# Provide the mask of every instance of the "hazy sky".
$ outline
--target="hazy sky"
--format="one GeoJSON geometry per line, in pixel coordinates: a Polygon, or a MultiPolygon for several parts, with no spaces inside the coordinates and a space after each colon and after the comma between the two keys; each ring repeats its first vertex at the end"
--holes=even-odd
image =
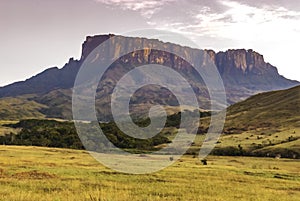
{"type": "Polygon", "coordinates": [[[278,67],[280,73],[288,78],[300,80],[299,52],[300,42],[300,1],[294,0],[243,0],[239,1],[225,0],[167,0],[163,1],[155,0],[145,1],[137,0],[0,0],[0,62],[1,75],[0,86],[31,77],[47,68],[55,66],[62,67],[70,57],[80,58],[81,46],[87,35],[113,33],[120,34],[138,29],[151,28],[157,28],[180,33],[191,39],[202,48],[210,48],[218,51],[235,48],[241,48],[252,49],[264,55],[266,61],[278,67]]]}

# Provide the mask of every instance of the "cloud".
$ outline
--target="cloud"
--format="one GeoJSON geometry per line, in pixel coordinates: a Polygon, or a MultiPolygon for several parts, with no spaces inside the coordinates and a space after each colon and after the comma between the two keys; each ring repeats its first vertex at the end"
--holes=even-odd
{"type": "MultiPolygon", "coordinates": [[[[282,37],[283,34],[287,36],[298,34],[296,31],[300,21],[300,11],[292,11],[280,6],[276,6],[262,5],[259,7],[233,1],[222,0],[224,1],[216,1],[214,5],[208,6],[197,3],[189,5],[181,6],[177,3],[177,7],[179,6],[181,9],[177,11],[175,16],[165,15],[164,10],[160,10],[157,14],[148,20],[150,24],[158,28],[175,31],[180,33],[193,35],[196,36],[207,36],[239,40],[253,41],[264,38],[266,40],[273,40],[277,37],[282,37]]],[[[171,9],[168,6],[166,10],[171,9]]]]}
{"type": "Polygon", "coordinates": [[[152,17],[158,10],[162,9],[163,5],[164,5],[176,0],[166,0],[162,1],[158,0],[151,0],[147,1],[141,0],[95,0],[98,2],[103,3],[110,6],[117,6],[124,10],[131,10],[140,12],[140,14],[144,17],[148,19],[152,17]]]}
{"type": "Polygon", "coordinates": [[[95,0],[109,6],[125,10],[130,10],[139,12],[141,17],[145,18],[150,27],[171,31],[183,34],[195,40],[200,37],[222,40],[235,41],[235,43],[250,44],[260,41],[267,42],[275,42],[279,37],[281,41],[287,41],[296,40],[299,36],[300,14],[300,9],[294,4],[293,9],[288,8],[289,2],[292,3],[295,1],[287,0],[275,0],[272,4],[266,0],[242,0],[238,1],[230,0],[189,0],[185,1],[181,0],[151,0],[147,1],[141,0],[95,0]]]}

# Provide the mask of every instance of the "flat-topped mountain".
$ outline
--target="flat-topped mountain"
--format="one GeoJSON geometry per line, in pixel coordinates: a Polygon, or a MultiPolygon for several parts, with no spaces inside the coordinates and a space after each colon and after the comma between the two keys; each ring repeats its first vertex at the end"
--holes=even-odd
{"type": "MultiPolygon", "coordinates": [[[[209,108],[209,94],[201,77],[195,75],[195,71],[191,65],[183,59],[169,52],[156,50],[156,47],[164,46],[172,50],[183,52],[185,56],[194,59],[198,58],[200,50],[169,43],[165,43],[156,39],[136,38],[117,36],[111,34],[107,35],[88,36],[82,46],[82,54],[79,60],[70,59],[63,68],[50,68],[35,76],[27,80],[11,84],[0,88],[0,98],[22,96],[26,95],[30,100],[46,106],[39,111],[44,115],[49,117],[70,118],[70,111],[71,96],[70,89],[72,89],[77,74],[82,64],[89,54],[99,45],[110,38],[115,47],[109,49],[112,51],[117,51],[121,48],[143,47],[144,46],[149,47],[123,56],[113,63],[104,75],[99,85],[97,92],[97,104],[103,106],[110,103],[108,98],[111,94],[117,81],[130,70],[135,67],[147,64],[159,64],[172,68],[184,76],[189,82],[197,96],[202,108],[209,108]],[[54,102],[58,98],[59,94],[64,94],[58,99],[64,99],[55,104],[51,101],[52,97],[54,102]]],[[[223,80],[226,91],[227,99],[229,104],[235,103],[259,92],[289,88],[298,85],[299,82],[287,79],[280,75],[275,67],[264,61],[263,56],[252,50],[239,49],[216,53],[212,50],[205,50],[216,66],[223,80]]],[[[161,88],[149,87],[137,92],[134,103],[139,104],[152,104],[156,103],[172,105],[176,105],[176,98],[168,91],[161,88]],[[151,98],[149,94],[153,95],[151,98]]],[[[107,54],[112,54],[112,52],[99,52],[98,60],[107,57],[107,54]]]]}

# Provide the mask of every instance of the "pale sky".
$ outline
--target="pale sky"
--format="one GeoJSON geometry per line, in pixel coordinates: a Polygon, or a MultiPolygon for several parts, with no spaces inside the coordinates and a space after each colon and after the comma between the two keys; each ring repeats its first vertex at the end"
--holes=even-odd
{"type": "Polygon", "coordinates": [[[300,80],[300,71],[298,51],[300,44],[300,1],[290,0],[242,0],[238,1],[228,0],[152,0],[146,1],[138,0],[27,0],[0,0],[0,66],[1,72],[0,87],[13,82],[24,80],[50,67],[56,66],[61,68],[71,57],[80,58],[81,46],[86,36],[111,33],[119,34],[145,28],[158,28],[179,33],[191,39],[201,48],[206,49],[210,48],[217,51],[238,48],[252,49],[264,55],[265,60],[278,68],[279,73],[290,79],[300,80]]]}

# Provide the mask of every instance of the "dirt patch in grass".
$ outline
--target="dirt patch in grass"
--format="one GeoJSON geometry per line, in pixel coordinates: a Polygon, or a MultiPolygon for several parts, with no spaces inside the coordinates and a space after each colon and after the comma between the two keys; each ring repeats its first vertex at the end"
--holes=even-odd
{"type": "Polygon", "coordinates": [[[5,175],[4,171],[5,172],[4,170],[0,168],[0,178],[3,178],[5,175]]]}
{"type": "Polygon", "coordinates": [[[21,179],[51,179],[59,177],[57,175],[44,172],[39,172],[35,170],[34,171],[24,172],[17,173],[11,176],[14,178],[21,179]]]}
{"type": "Polygon", "coordinates": [[[236,160],[229,160],[228,162],[232,163],[236,163],[244,165],[246,163],[236,160]]]}
{"type": "Polygon", "coordinates": [[[105,171],[93,172],[93,173],[97,175],[99,174],[100,176],[100,174],[109,175],[132,175],[128,173],[119,172],[115,171],[107,171],[103,170],[105,171]]]}
{"type": "Polygon", "coordinates": [[[54,163],[44,163],[44,165],[51,167],[56,167],[58,165],[54,163]]]}

